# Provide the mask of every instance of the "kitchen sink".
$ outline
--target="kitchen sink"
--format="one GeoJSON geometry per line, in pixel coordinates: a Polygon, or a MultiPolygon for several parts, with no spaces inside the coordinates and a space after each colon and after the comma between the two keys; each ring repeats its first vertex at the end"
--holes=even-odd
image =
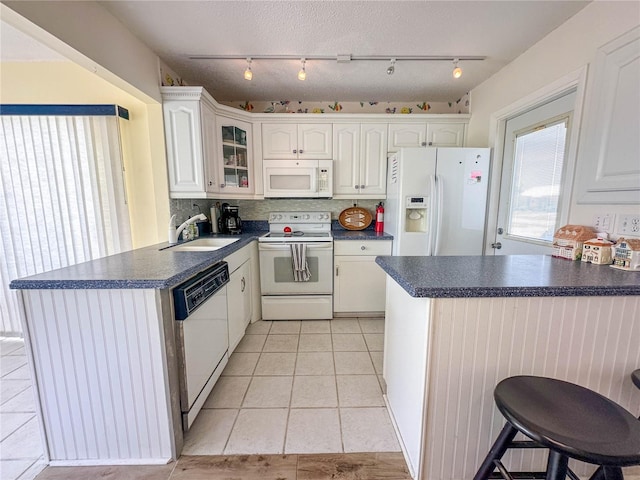
{"type": "Polygon", "coordinates": [[[240,239],[218,238],[201,238],[181,244],[169,248],[173,251],[211,251],[219,249],[238,241],[240,239]]]}

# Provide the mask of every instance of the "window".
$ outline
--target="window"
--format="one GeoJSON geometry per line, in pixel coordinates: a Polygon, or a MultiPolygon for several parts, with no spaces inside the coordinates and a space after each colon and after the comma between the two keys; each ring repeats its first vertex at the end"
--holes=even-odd
{"type": "Polygon", "coordinates": [[[117,253],[131,248],[130,226],[123,178],[119,120],[117,116],[70,115],[19,115],[7,114],[11,106],[3,106],[0,121],[0,253],[3,259],[0,265],[1,286],[0,291],[0,333],[16,334],[21,332],[20,320],[16,292],[7,288],[12,279],[35,274],[117,253]]]}
{"type": "Polygon", "coordinates": [[[553,123],[537,127],[532,130],[516,133],[515,148],[511,195],[509,206],[507,231],[509,235],[535,240],[551,242],[556,228],[556,221],[565,154],[565,143],[567,134],[568,116],[553,123]]]}

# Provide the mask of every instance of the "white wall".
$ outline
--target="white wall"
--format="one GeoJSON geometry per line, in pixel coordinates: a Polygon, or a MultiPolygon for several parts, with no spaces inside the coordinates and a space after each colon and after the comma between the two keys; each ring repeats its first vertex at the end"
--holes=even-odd
{"type": "MultiPolygon", "coordinates": [[[[640,24],[640,1],[594,1],[493,76],[470,92],[472,113],[468,129],[467,146],[478,147],[494,146],[494,140],[491,136],[491,115],[584,66],[592,69],[598,48],[640,24]]],[[[569,223],[591,224],[593,213],[638,213],[638,205],[578,205],[576,199],[578,188],[574,187],[569,215],[569,223]]],[[[591,84],[593,72],[589,69],[585,99],[582,126],[586,124],[589,115],[597,115],[591,104],[596,95],[591,84]]],[[[581,146],[584,139],[580,137],[578,145],[577,168],[579,170],[582,153],[581,146]]],[[[639,132],[629,132],[631,136],[639,132]]]]}

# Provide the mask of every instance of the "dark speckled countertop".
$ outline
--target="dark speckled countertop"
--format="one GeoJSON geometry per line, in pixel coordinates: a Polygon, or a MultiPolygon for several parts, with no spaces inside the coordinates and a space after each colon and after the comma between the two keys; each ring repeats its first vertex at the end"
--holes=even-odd
{"type": "MultiPolygon", "coordinates": [[[[165,243],[138,249],[15,280],[10,283],[11,289],[161,289],[172,288],[203,270],[221,261],[226,257],[266,233],[269,225],[265,222],[256,222],[256,228],[238,235],[214,235],[210,237],[229,238],[238,238],[238,241],[217,250],[197,252],[193,251],[174,251],[165,243]]],[[[350,239],[355,240],[390,240],[393,236],[376,233],[372,230],[358,231],[334,230],[333,233],[336,240],[350,239]]]]}
{"type": "Polygon", "coordinates": [[[173,287],[203,270],[221,261],[232,253],[245,246],[266,232],[250,232],[239,235],[213,235],[213,237],[228,238],[238,238],[238,241],[217,250],[200,252],[188,251],[174,251],[165,243],[134,250],[12,281],[10,285],[11,289],[164,289],[173,287]]]}
{"type": "Polygon", "coordinates": [[[558,296],[607,296],[640,295],[640,272],[628,272],[602,266],[561,259],[543,255],[515,255],[511,256],[482,256],[394,257],[382,256],[376,258],[376,263],[413,297],[448,298],[479,297],[535,297],[558,296]]]}

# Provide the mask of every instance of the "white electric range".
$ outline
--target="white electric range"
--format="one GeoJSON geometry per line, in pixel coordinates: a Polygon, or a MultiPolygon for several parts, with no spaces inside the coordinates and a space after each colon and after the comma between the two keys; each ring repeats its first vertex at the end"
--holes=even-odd
{"type": "Polygon", "coordinates": [[[331,212],[306,212],[274,212],[269,215],[269,232],[259,238],[260,273],[262,296],[262,315],[264,320],[294,320],[331,319],[333,314],[333,238],[331,234],[331,212]],[[294,245],[298,246],[298,253],[304,245],[305,257],[310,275],[307,280],[302,281],[294,275],[294,245]]]}

